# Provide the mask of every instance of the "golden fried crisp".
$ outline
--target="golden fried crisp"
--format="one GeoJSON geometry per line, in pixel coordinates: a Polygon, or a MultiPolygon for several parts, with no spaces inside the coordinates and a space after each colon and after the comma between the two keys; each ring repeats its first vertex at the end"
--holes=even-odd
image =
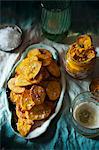
{"type": "Polygon", "coordinates": [[[40,83],[43,78],[43,74],[39,72],[35,78],[33,79],[28,79],[30,80],[25,79],[23,75],[21,74],[16,77],[15,85],[18,86],[26,86],[34,84],[36,84],[40,83]]]}
{"type": "Polygon", "coordinates": [[[47,69],[45,68],[47,67],[42,67],[41,69],[41,73],[43,77],[42,79],[43,81],[49,79],[50,75],[47,69]]]}
{"type": "Polygon", "coordinates": [[[50,64],[50,65],[47,66],[48,71],[54,76],[57,77],[61,76],[60,75],[60,69],[57,64],[53,59],[50,64]]]}
{"type": "Polygon", "coordinates": [[[26,136],[29,132],[31,128],[34,123],[34,122],[28,119],[24,119],[20,118],[19,120],[18,118],[17,129],[22,136],[26,136]]]}
{"type": "Polygon", "coordinates": [[[77,62],[80,62],[89,61],[96,57],[96,53],[94,47],[92,46],[89,48],[88,49],[82,48],[78,46],[77,47],[77,43],[75,43],[71,45],[68,52],[68,55],[71,55],[67,57],[70,57],[77,62]]]}
{"type": "Polygon", "coordinates": [[[25,68],[29,67],[29,62],[30,62],[29,58],[26,58],[22,60],[17,66],[15,70],[16,73],[19,74],[24,74],[21,72],[24,72],[25,68]]]}
{"type": "Polygon", "coordinates": [[[77,43],[81,48],[88,49],[92,46],[92,40],[90,36],[86,34],[84,35],[82,35],[78,37],[76,41],[77,43]]]}
{"type": "Polygon", "coordinates": [[[19,102],[21,98],[22,100],[22,94],[16,93],[15,94],[12,90],[10,93],[10,100],[14,103],[18,102],[18,100],[19,102]]]}
{"type": "Polygon", "coordinates": [[[87,56],[88,60],[91,60],[96,57],[96,53],[94,47],[92,47],[88,50],[90,51],[87,51],[87,56]]]}
{"type": "Polygon", "coordinates": [[[47,50],[43,49],[40,49],[41,54],[38,55],[38,58],[41,62],[42,60],[43,66],[48,66],[51,62],[52,58],[52,54],[47,50]]]}
{"type": "Polygon", "coordinates": [[[32,57],[37,56],[42,53],[38,50],[40,49],[35,48],[35,49],[30,50],[27,55],[27,57],[31,58],[32,57]]]}
{"type": "Polygon", "coordinates": [[[22,94],[22,100],[20,101],[20,105],[23,111],[24,110],[30,110],[35,104],[33,100],[32,101],[32,97],[30,93],[30,92],[31,91],[26,89],[22,94]]]}
{"type": "Polygon", "coordinates": [[[40,71],[35,78],[30,80],[30,81],[32,84],[36,84],[40,83],[43,78],[43,75],[40,71]]]}
{"type": "Polygon", "coordinates": [[[33,102],[34,100],[35,105],[38,105],[43,103],[46,95],[45,91],[43,87],[37,85],[33,85],[30,90],[30,92],[33,102]]]}
{"type": "Polygon", "coordinates": [[[16,114],[18,118],[22,118],[27,119],[29,118],[28,113],[28,111],[21,110],[23,109],[20,107],[20,103],[18,101],[16,104],[16,114]]]}
{"type": "Polygon", "coordinates": [[[12,78],[8,81],[8,85],[9,89],[15,93],[23,93],[25,89],[24,87],[20,87],[15,85],[16,79],[17,78],[12,78]]]}
{"type": "Polygon", "coordinates": [[[29,64],[29,65],[24,72],[25,74],[23,75],[25,75],[27,79],[31,79],[36,77],[36,76],[39,72],[41,68],[42,64],[42,62],[38,61],[33,61],[33,62],[29,64]]]}
{"type": "Polygon", "coordinates": [[[34,60],[31,61],[29,58],[25,58],[25,59],[21,61],[19,65],[17,66],[15,71],[17,74],[21,74],[25,76],[23,77],[26,78],[28,80],[34,78],[35,78],[36,74],[37,75],[41,68],[42,64],[42,62],[34,60]]]}
{"type": "Polygon", "coordinates": [[[25,77],[21,74],[17,76],[15,81],[15,85],[18,86],[27,86],[32,84],[32,82],[24,78],[25,77]]]}
{"type": "Polygon", "coordinates": [[[38,57],[36,56],[30,56],[32,57],[28,57],[30,61],[30,62],[35,60],[38,61],[38,57]]]}
{"type": "Polygon", "coordinates": [[[56,81],[49,81],[49,83],[46,89],[46,92],[50,100],[54,100],[53,101],[58,99],[60,95],[61,91],[60,83],[56,81]]]}
{"type": "MultiPolygon", "coordinates": [[[[52,59],[52,55],[51,52],[45,49],[39,49],[39,51],[40,51],[42,55],[41,58],[43,59],[47,59],[51,57],[52,59]]],[[[37,56],[40,57],[40,55],[37,56]]]]}
{"type": "Polygon", "coordinates": [[[47,59],[43,59],[42,62],[43,66],[46,66],[50,65],[52,58],[50,57],[47,59]]]}
{"type": "Polygon", "coordinates": [[[51,111],[51,106],[44,103],[43,104],[37,105],[34,106],[29,112],[29,119],[32,120],[41,120],[46,118],[50,115],[51,111]]]}
{"type": "Polygon", "coordinates": [[[81,52],[85,49],[84,48],[80,48],[77,43],[72,43],[74,44],[70,45],[69,50],[71,57],[74,58],[75,57],[75,53],[80,52],[78,53],[83,53],[81,52]]]}

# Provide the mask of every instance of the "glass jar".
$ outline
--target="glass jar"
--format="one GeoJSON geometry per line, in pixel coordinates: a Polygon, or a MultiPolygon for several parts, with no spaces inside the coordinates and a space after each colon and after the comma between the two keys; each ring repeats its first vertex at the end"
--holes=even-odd
{"type": "Polygon", "coordinates": [[[98,99],[99,101],[99,97],[96,97],[96,94],[93,93],[88,91],[89,92],[84,92],[78,95],[77,96],[74,100],[71,105],[70,112],[70,116],[72,121],[71,125],[72,123],[73,126],[80,134],[89,138],[93,138],[99,136],[99,104],[98,99]]]}
{"type": "Polygon", "coordinates": [[[95,58],[91,60],[87,60],[82,62],[79,62],[72,58],[71,53],[70,55],[70,51],[69,49],[66,53],[65,60],[64,59],[65,67],[65,68],[68,73],[68,74],[77,79],[81,79],[85,78],[92,73],[94,69],[95,61],[96,59],[95,58]]]}
{"type": "Polygon", "coordinates": [[[64,35],[65,34],[67,33],[69,28],[71,24],[71,13],[70,0],[59,1],[55,0],[56,1],[42,1],[41,5],[42,7],[41,21],[42,23],[42,29],[44,36],[48,38],[49,39],[56,41],[57,41],[61,40],[64,35]]]}

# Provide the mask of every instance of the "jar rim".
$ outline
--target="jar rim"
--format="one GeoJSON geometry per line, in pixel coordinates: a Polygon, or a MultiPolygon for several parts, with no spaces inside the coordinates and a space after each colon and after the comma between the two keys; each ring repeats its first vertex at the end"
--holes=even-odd
{"type": "Polygon", "coordinates": [[[96,96],[95,96],[94,92],[95,94],[96,92],[89,91],[85,91],[83,92],[82,92],[78,94],[77,95],[74,99],[72,104],[76,101],[77,97],[81,96],[80,95],[89,93],[90,94],[94,97],[91,98],[95,99],[95,100],[92,101],[98,104],[99,104],[99,102],[96,101],[96,96]]]}

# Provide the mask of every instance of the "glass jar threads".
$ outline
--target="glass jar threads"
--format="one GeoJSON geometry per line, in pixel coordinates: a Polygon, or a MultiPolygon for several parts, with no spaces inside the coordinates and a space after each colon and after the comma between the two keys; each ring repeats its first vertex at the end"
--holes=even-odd
{"type": "Polygon", "coordinates": [[[72,44],[69,48],[66,53],[65,60],[65,66],[66,70],[68,73],[69,74],[73,77],[78,79],[82,79],[87,77],[88,75],[92,73],[94,68],[96,55],[95,49],[92,43],[91,37],[88,35],[82,35],[77,38],[76,42],[72,44]]]}

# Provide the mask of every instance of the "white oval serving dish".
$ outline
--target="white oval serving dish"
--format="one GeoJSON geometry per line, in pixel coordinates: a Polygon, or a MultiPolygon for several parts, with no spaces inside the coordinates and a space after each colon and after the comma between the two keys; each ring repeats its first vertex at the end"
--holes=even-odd
{"type": "MultiPolygon", "coordinates": [[[[65,92],[66,86],[66,82],[64,73],[62,69],[62,67],[60,67],[61,73],[61,82],[62,88],[60,96],[58,101],[57,102],[55,109],[52,115],[39,127],[38,127],[32,131],[25,137],[23,138],[27,139],[31,139],[35,138],[39,136],[46,131],[51,122],[52,118],[53,120],[56,115],[57,115],[61,108],[65,92]]],[[[53,58],[57,60],[58,59],[58,55],[57,51],[53,48],[47,45],[43,44],[35,44],[30,46],[29,46],[22,55],[20,59],[15,65],[11,71],[8,78],[8,81],[10,77],[11,79],[12,74],[13,74],[16,67],[19,63],[21,60],[25,58],[27,53],[28,53],[28,51],[34,48],[43,48],[48,50],[52,53],[53,57],[53,58]]],[[[11,124],[12,114],[12,113],[9,108],[9,104],[7,96],[7,95],[6,93],[7,105],[7,109],[9,116],[9,122],[13,131],[14,131],[14,133],[21,137],[22,137],[19,133],[14,130],[11,124]]]]}

